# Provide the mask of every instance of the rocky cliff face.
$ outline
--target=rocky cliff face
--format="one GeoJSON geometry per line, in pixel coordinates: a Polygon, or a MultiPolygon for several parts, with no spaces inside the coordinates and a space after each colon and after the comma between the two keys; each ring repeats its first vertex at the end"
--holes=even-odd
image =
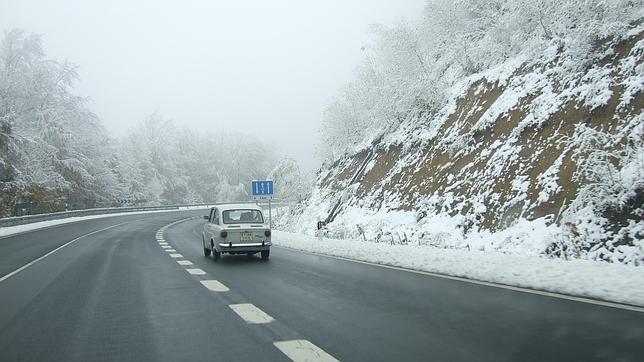
{"type": "MultiPolygon", "coordinates": [[[[378,240],[383,234],[396,233],[401,242],[427,239],[444,247],[472,247],[469,235],[482,232],[497,233],[524,222],[541,225],[551,231],[537,245],[529,248],[532,252],[565,257],[572,256],[640,264],[643,260],[644,217],[644,119],[642,112],[644,105],[644,33],[635,33],[620,42],[606,41],[595,45],[593,62],[580,62],[571,54],[563,54],[555,45],[537,59],[515,58],[498,67],[469,77],[453,87],[449,103],[437,114],[428,114],[422,108],[411,110],[405,122],[377,137],[370,146],[327,165],[319,172],[315,192],[291,223],[290,228],[311,228],[317,219],[328,219],[331,235],[378,240]],[[450,220],[459,235],[438,237],[431,233],[437,219],[450,220]]],[[[521,240],[492,247],[510,253],[517,245],[531,242],[527,236],[521,240]]]]}

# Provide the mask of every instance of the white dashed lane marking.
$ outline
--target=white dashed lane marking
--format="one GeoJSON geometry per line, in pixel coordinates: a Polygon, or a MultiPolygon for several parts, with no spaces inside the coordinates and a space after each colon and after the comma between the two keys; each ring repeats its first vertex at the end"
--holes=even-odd
{"type": "Polygon", "coordinates": [[[201,280],[200,283],[210,290],[212,291],[219,292],[226,292],[230,289],[218,281],[216,280],[201,280]]]}
{"type": "MultiPolygon", "coordinates": [[[[309,341],[301,339],[302,340],[292,340],[273,342],[274,346],[287,356],[290,359],[296,362],[313,361],[330,362],[339,361],[326,352],[309,341]]],[[[245,321],[250,324],[265,324],[273,322],[273,318],[254,305],[249,303],[228,305],[231,309],[245,321]]],[[[165,229],[161,229],[156,233],[156,238],[160,246],[173,258],[181,258],[184,256],[176,252],[175,249],[164,240],[163,233],[165,229]]],[[[229,292],[229,288],[217,280],[200,280],[201,284],[211,291],[218,292],[229,292]]],[[[205,271],[199,268],[186,268],[185,270],[192,275],[206,275],[205,271]]],[[[189,266],[193,264],[190,260],[177,260],[178,265],[189,266]]]]}
{"type": "Polygon", "coordinates": [[[304,361],[338,361],[338,360],[307,340],[291,340],[287,341],[274,342],[274,345],[288,357],[292,360],[297,362],[304,361]]]}
{"type": "MultiPolygon", "coordinates": [[[[334,357],[307,340],[289,340],[285,341],[274,342],[275,347],[292,360],[297,362],[304,361],[337,361],[334,357]]],[[[273,318],[251,303],[243,303],[241,304],[232,304],[228,306],[246,322],[250,324],[265,324],[273,322],[273,318]]],[[[218,292],[229,292],[229,288],[217,280],[200,280],[201,284],[211,291],[218,292]]],[[[172,258],[183,258],[182,254],[177,253],[165,240],[161,231],[155,236],[159,244],[172,258]]],[[[206,275],[205,271],[199,268],[187,268],[186,271],[192,275],[206,275]]],[[[178,265],[189,266],[193,264],[190,260],[177,260],[178,265]]]]}
{"type": "Polygon", "coordinates": [[[239,315],[243,319],[248,323],[253,324],[258,324],[269,323],[275,320],[270,316],[252,304],[248,303],[244,303],[242,304],[233,304],[228,306],[239,315]]]}
{"type": "Polygon", "coordinates": [[[197,268],[193,268],[195,269],[186,269],[187,272],[193,275],[204,275],[207,273],[201,269],[197,268]]]}

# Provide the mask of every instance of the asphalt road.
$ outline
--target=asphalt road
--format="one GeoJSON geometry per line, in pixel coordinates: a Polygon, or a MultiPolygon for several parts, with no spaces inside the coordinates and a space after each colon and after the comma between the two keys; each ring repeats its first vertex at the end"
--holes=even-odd
{"type": "Polygon", "coordinates": [[[132,360],[195,361],[210,360],[233,361],[284,361],[308,354],[348,361],[595,361],[640,361],[644,355],[644,313],[572,301],[361,264],[274,247],[267,263],[256,257],[226,255],[217,263],[203,255],[199,233],[204,220],[196,217],[164,228],[163,236],[156,231],[172,222],[204,213],[192,211],[112,217],[79,222],[0,239],[0,278],[78,237],[82,237],[0,282],[0,361],[61,361],[132,360]]]}

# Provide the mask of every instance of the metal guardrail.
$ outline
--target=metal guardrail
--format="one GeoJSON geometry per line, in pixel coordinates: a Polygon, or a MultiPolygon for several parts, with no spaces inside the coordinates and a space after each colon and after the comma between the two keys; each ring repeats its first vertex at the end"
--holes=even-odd
{"type": "Polygon", "coordinates": [[[192,207],[207,206],[212,204],[195,204],[191,205],[174,205],[162,206],[140,207],[101,208],[67,211],[52,213],[3,218],[0,219],[0,227],[4,227],[27,224],[35,222],[59,219],[81,216],[85,216],[105,214],[109,214],[127,212],[147,211],[166,210],[178,210],[185,207],[192,207]]]}
{"type": "MultiPolygon", "coordinates": [[[[0,227],[20,225],[43,221],[60,219],[72,217],[108,214],[127,212],[147,211],[166,210],[179,210],[180,208],[191,207],[205,207],[224,203],[205,203],[203,204],[175,205],[140,207],[99,208],[67,211],[44,214],[29,215],[16,217],[0,218],[0,227]]],[[[252,201],[247,203],[257,204],[264,207],[268,206],[268,202],[256,202],[252,201]]],[[[274,206],[279,206],[280,202],[278,201],[273,203],[274,206]]]]}

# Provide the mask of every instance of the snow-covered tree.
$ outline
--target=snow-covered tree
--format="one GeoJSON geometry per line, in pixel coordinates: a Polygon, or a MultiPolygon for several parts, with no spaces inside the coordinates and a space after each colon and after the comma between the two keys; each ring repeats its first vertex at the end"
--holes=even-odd
{"type": "Polygon", "coordinates": [[[274,181],[274,186],[277,194],[277,198],[282,202],[291,207],[303,202],[310,194],[313,188],[313,180],[312,175],[301,171],[297,162],[293,159],[288,157],[283,157],[269,174],[267,178],[274,181]]]}
{"type": "Polygon", "coordinates": [[[122,143],[120,158],[124,164],[121,168],[121,172],[130,172],[121,178],[131,184],[129,192],[137,195],[140,199],[152,204],[177,204],[197,201],[201,202],[240,201],[249,198],[245,189],[251,180],[260,178],[268,173],[275,163],[273,154],[267,146],[250,136],[235,134],[198,134],[188,130],[177,129],[172,122],[164,118],[159,113],[155,113],[131,130],[122,143]]]}
{"type": "Polygon", "coordinates": [[[252,179],[260,178],[271,170],[276,162],[271,148],[251,136],[236,134],[199,134],[179,128],[158,113],[154,113],[130,130],[129,134],[120,141],[110,139],[96,116],[86,108],[85,100],[72,94],[72,86],[78,78],[75,66],[45,58],[40,37],[14,30],[6,33],[0,45],[0,217],[12,214],[15,203],[31,202],[35,207],[32,212],[58,211],[67,208],[71,209],[128,204],[149,205],[241,200],[247,198],[245,189],[252,179]]]}
{"type": "Polygon", "coordinates": [[[420,113],[434,113],[443,106],[448,98],[444,92],[457,81],[514,57],[538,54],[550,46],[556,45],[564,53],[576,60],[566,65],[583,68],[594,54],[590,50],[602,41],[616,40],[638,25],[644,17],[644,0],[428,0],[422,20],[414,24],[401,23],[392,27],[374,26],[372,43],[363,47],[365,58],[356,71],[355,79],[345,86],[325,110],[320,132],[321,138],[318,153],[324,158],[335,160],[343,154],[365,146],[364,139],[384,132],[408,118],[420,113]]]}
{"type": "Polygon", "coordinates": [[[86,108],[84,100],[71,93],[71,88],[77,77],[76,68],[68,63],[62,63],[46,58],[42,50],[40,37],[14,30],[5,33],[0,48],[0,123],[3,131],[1,145],[6,151],[0,157],[3,170],[2,190],[12,189],[13,198],[4,200],[2,213],[6,215],[11,210],[11,204],[21,201],[32,201],[49,210],[64,208],[66,204],[75,207],[89,207],[110,202],[112,182],[104,183],[109,179],[107,162],[109,143],[105,132],[94,115],[86,108]]]}

